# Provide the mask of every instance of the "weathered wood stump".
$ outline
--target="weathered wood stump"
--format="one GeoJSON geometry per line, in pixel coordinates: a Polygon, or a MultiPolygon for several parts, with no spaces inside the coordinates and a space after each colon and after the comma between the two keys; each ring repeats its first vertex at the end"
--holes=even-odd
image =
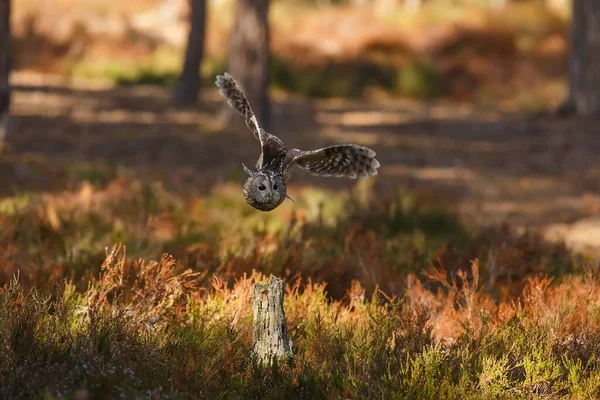
{"type": "Polygon", "coordinates": [[[272,364],[284,359],[290,359],[293,355],[283,305],[284,301],[285,287],[284,281],[272,275],[271,274],[268,284],[255,284],[253,296],[253,355],[259,365],[266,366],[271,366],[272,364]]]}

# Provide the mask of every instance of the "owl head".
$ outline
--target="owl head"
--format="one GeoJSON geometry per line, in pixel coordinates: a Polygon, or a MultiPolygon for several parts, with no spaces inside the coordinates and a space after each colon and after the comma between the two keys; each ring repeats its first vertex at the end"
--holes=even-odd
{"type": "Polygon", "coordinates": [[[245,172],[249,175],[244,184],[243,188],[243,192],[246,202],[253,207],[261,211],[271,211],[280,205],[284,201],[287,196],[285,180],[282,174],[278,174],[270,171],[258,171],[254,172],[250,170],[242,164],[245,172]]]}

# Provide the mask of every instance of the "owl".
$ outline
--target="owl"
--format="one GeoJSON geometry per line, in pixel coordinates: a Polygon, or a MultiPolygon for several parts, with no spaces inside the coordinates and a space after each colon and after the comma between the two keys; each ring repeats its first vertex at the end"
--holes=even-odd
{"type": "Polygon", "coordinates": [[[276,136],[267,132],[261,128],[255,115],[244,93],[230,74],[225,73],[216,77],[216,84],[221,95],[227,98],[227,104],[239,113],[244,119],[246,125],[260,143],[261,153],[255,167],[257,171],[252,171],[242,163],[242,167],[248,176],[243,186],[243,195],[248,204],[258,210],[267,212],[276,209],[286,198],[291,199],[287,194],[286,185],[289,178],[291,169],[295,165],[312,175],[326,177],[366,178],[377,175],[377,169],[381,164],[375,159],[376,153],[371,149],[353,144],[335,145],[315,150],[304,151],[297,149],[288,149],[284,143],[276,136]]]}

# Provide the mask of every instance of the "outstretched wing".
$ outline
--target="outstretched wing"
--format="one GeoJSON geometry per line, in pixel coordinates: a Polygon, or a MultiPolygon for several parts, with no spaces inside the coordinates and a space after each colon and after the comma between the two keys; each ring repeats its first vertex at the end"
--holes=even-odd
{"type": "Polygon", "coordinates": [[[311,175],[327,177],[347,177],[353,179],[358,178],[366,178],[377,175],[377,169],[381,164],[375,159],[376,153],[372,150],[368,148],[351,144],[345,145],[335,145],[312,151],[305,151],[293,149],[288,152],[283,166],[286,174],[293,164],[297,164],[300,168],[307,170],[311,175]]]}
{"type": "Polygon", "coordinates": [[[215,84],[219,89],[219,93],[224,97],[228,99],[226,103],[244,117],[246,126],[251,130],[256,139],[260,141],[262,146],[265,142],[265,131],[260,126],[254,113],[251,108],[250,104],[245,96],[243,92],[234,79],[229,73],[225,72],[224,75],[217,75],[215,84]]]}

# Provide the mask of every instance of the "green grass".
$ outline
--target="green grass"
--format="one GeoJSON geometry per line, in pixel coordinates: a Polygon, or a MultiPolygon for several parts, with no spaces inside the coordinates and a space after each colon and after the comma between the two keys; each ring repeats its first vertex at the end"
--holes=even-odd
{"type": "MultiPolygon", "coordinates": [[[[353,61],[333,63],[323,66],[303,67],[294,62],[274,57],[272,61],[272,87],[310,97],[359,97],[374,89],[401,96],[420,99],[435,98],[447,93],[446,83],[437,70],[429,63],[416,61],[402,68],[373,61],[353,61]]],[[[105,66],[83,62],[72,67],[69,74],[75,78],[96,79],[104,79],[118,86],[131,86],[143,84],[165,86],[173,86],[178,78],[179,67],[161,69],[151,65],[124,64],[112,61],[105,66]]],[[[226,70],[226,63],[222,60],[207,59],[202,67],[203,87],[213,87],[214,76],[226,70]]]]}
{"type": "MultiPolygon", "coordinates": [[[[360,97],[374,88],[393,94],[416,98],[429,98],[438,97],[446,93],[443,79],[433,66],[427,63],[416,62],[404,68],[383,64],[377,61],[354,61],[330,63],[326,65],[304,67],[292,61],[274,57],[271,64],[272,72],[272,87],[310,97],[360,97]]],[[[138,64],[110,62],[103,65],[96,62],[87,62],[83,61],[71,67],[69,74],[75,78],[96,79],[104,79],[116,85],[123,86],[146,84],[164,86],[174,86],[179,73],[179,64],[174,64],[170,67],[161,67],[150,64],[138,64]]],[[[202,67],[203,87],[213,87],[214,77],[226,70],[225,60],[206,59],[202,67]]]]}
{"type": "Polygon", "coordinates": [[[414,61],[399,70],[396,85],[398,93],[407,97],[422,99],[434,98],[439,97],[447,93],[447,83],[431,62],[414,61]]]}
{"type": "MultiPolygon", "coordinates": [[[[294,62],[274,57],[272,61],[272,85],[276,88],[312,97],[357,97],[374,88],[412,97],[429,97],[438,96],[444,92],[435,71],[429,67],[412,66],[405,72],[393,66],[387,66],[372,62],[355,62],[337,63],[316,67],[300,67],[294,62]],[[429,81],[432,76],[437,79],[429,81]]],[[[89,62],[84,61],[70,67],[69,75],[75,78],[96,79],[103,79],[120,86],[143,85],[173,86],[177,80],[180,66],[174,63],[169,67],[159,67],[151,63],[145,64],[113,62],[98,65],[97,61],[89,62]]],[[[203,87],[213,87],[214,77],[227,69],[225,60],[207,59],[202,66],[203,87]]]]}

